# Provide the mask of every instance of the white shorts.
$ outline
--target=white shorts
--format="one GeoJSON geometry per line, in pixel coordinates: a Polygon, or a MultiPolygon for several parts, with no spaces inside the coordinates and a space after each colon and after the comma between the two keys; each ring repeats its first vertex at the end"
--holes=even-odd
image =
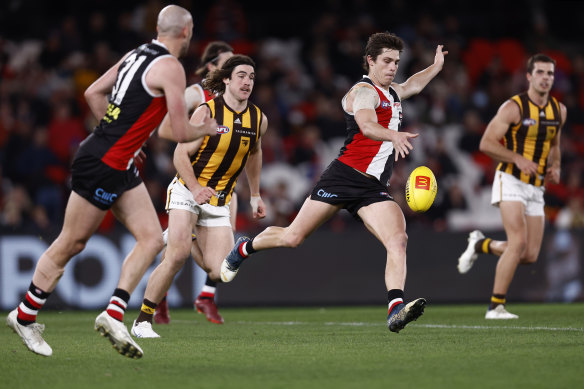
{"type": "Polygon", "coordinates": [[[495,175],[493,183],[491,203],[497,207],[501,201],[518,201],[523,203],[525,207],[525,214],[531,216],[544,216],[544,186],[539,187],[523,182],[510,174],[499,171],[497,171],[495,175]]]}
{"type": "Polygon", "coordinates": [[[230,215],[230,208],[229,204],[221,206],[214,206],[206,203],[200,205],[196,203],[191,192],[181,183],[179,179],[175,177],[169,185],[167,191],[167,197],[166,210],[175,209],[186,210],[198,215],[197,226],[213,227],[226,226],[231,228],[230,215]]]}

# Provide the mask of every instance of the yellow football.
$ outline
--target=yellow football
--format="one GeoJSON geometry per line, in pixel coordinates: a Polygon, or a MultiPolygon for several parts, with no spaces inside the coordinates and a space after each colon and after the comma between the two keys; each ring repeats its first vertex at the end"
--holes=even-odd
{"type": "Polygon", "coordinates": [[[437,183],[433,173],[427,166],[419,166],[411,172],[406,184],[405,195],[407,203],[412,210],[419,213],[427,211],[433,203],[437,192],[437,183]]]}

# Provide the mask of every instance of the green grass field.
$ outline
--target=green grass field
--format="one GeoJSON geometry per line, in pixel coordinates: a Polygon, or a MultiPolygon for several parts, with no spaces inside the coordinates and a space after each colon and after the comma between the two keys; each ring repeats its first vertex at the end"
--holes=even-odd
{"type": "MultiPolygon", "coordinates": [[[[222,308],[225,325],[211,324],[191,310],[171,310],[172,324],[153,326],[163,338],[138,340],[145,354],[141,360],[130,360],[116,353],[107,340],[93,330],[93,322],[98,312],[72,311],[63,312],[45,311],[39,315],[39,322],[46,323],[45,338],[53,349],[53,357],[46,358],[31,353],[7,326],[0,327],[0,383],[3,388],[152,388],[169,389],[187,385],[191,388],[487,388],[575,388],[584,386],[584,304],[512,304],[509,309],[521,317],[516,321],[487,321],[483,319],[485,305],[430,305],[423,316],[398,334],[390,333],[385,326],[385,307],[263,308],[222,308]]],[[[137,315],[136,310],[126,313],[126,324],[130,324],[137,315]]]]}

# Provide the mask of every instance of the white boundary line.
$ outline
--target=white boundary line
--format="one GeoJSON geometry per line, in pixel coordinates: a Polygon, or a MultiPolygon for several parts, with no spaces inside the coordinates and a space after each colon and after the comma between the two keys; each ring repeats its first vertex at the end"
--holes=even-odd
{"type": "MultiPolygon", "coordinates": [[[[512,330],[535,331],[561,331],[584,332],[584,328],[564,327],[553,327],[537,326],[533,327],[527,326],[497,326],[475,325],[456,325],[434,324],[418,324],[412,323],[408,326],[415,327],[429,328],[452,329],[479,330],[512,330]]],[[[235,324],[246,324],[271,325],[292,326],[297,325],[301,326],[308,325],[318,325],[318,323],[310,322],[293,321],[271,322],[238,321],[237,321],[235,324]]],[[[367,327],[381,326],[381,323],[359,322],[324,322],[324,326],[344,326],[367,327]]]]}

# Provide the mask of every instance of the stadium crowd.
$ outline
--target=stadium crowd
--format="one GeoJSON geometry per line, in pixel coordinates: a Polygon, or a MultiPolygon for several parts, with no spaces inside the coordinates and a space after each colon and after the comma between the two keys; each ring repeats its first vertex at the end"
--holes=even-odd
{"type": "MultiPolygon", "coordinates": [[[[525,88],[525,60],[535,52],[544,52],[557,60],[555,84],[552,94],[568,107],[568,121],[562,132],[562,171],[560,184],[546,187],[546,210],[549,222],[561,228],[584,228],[584,51],[578,33],[569,38],[552,28],[549,2],[518,2],[505,18],[499,15],[498,27],[488,25],[499,3],[495,1],[484,10],[471,11],[463,3],[444,11],[445,1],[428,1],[424,8],[402,0],[390,1],[385,9],[376,9],[373,1],[329,1],[311,8],[309,15],[293,9],[286,17],[234,0],[216,0],[199,11],[197,1],[176,1],[195,15],[195,37],[184,63],[188,84],[198,81],[194,72],[203,49],[210,40],[225,40],[239,53],[250,55],[257,63],[258,75],[251,99],[269,117],[269,129],[263,141],[262,195],[268,206],[268,217],[259,224],[251,219],[245,178],[236,187],[239,197],[238,230],[256,230],[265,225],[288,225],[325,166],[335,157],[345,138],[345,124],[340,102],[350,86],[363,75],[361,54],[367,38],[372,32],[388,30],[404,38],[407,46],[402,55],[397,81],[401,81],[432,62],[436,44],[444,44],[449,53],[443,70],[422,93],[404,105],[404,130],[422,134],[414,142],[415,149],[406,160],[395,164],[391,193],[402,206],[409,223],[421,223],[438,231],[501,228],[498,214],[488,205],[495,165],[478,147],[481,135],[498,106],[510,96],[525,88]],[[432,168],[440,187],[434,206],[425,214],[413,214],[405,203],[403,190],[408,173],[420,164],[432,168]]],[[[97,123],[82,96],[85,89],[126,51],[155,37],[153,18],[166,2],[152,0],[145,2],[130,1],[110,12],[105,2],[90,1],[49,18],[42,17],[49,7],[42,1],[26,26],[18,26],[18,16],[31,10],[24,3],[10,2],[2,5],[0,37],[0,231],[51,233],[60,223],[69,192],[69,167],[75,149],[97,123]]],[[[171,159],[174,145],[155,136],[144,146],[147,157],[140,170],[157,208],[163,228],[167,222],[164,207],[167,186],[175,172],[171,159]]],[[[353,222],[348,213],[341,213],[328,224],[337,230],[353,222]]],[[[100,227],[104,233],[117,227],[113,216],[100,227]]]]}

